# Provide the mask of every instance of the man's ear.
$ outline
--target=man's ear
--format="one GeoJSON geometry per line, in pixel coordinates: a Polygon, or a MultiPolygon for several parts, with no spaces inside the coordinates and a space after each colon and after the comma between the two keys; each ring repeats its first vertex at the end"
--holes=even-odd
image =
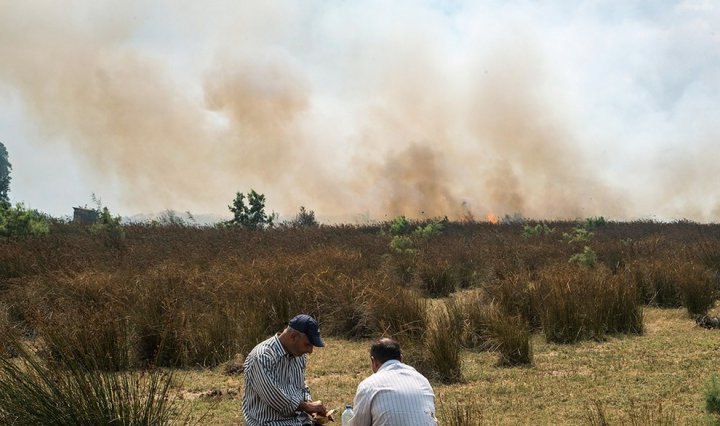
{"type": "Polygon", "coordinates": [[[400,362],[403,362],[403,358],[402,354],[400,354],[399,359],[400,362]]]}

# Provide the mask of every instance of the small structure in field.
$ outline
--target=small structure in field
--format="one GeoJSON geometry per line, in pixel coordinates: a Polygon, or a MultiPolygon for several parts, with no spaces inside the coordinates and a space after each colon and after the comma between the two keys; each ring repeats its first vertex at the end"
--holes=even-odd
{"type": "Polygon", "coordinates": [[[77,223],[90,225],[95,223],[99,216],[99,212],[95,209],[91,209],[80,207],[74,207],[73,223],[77,223]]]}

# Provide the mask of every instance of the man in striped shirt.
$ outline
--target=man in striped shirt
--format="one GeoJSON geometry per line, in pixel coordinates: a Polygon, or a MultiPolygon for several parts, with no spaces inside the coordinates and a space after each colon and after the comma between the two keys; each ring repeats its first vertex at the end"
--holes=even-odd
{"type": "Polygon", "coordinates": [[[312,353],[314,347],[323,347],[324,343],[321,338],[317,321],[308,315],[301,314],[293,318],[283,331],[257,345],[246,358],[244,365],[245,382],[242,409],[245,422],[249,426],[301,426],[313,424],[308,414],[315,413],[324,415],[326,410],[321,401],[313,401],[305,381],[306,354],[312,353]]]}
{"type": "Polygon", "coordinates": [[[391,338],[383,338],[373,342],[370,353],[373,374],[359,384],[354,401],[354,415],[350,422],[350,426],[435,426],[437,422],[435,417],[434,392],[428,380],[411,366],[402,363],[402,356],[399,343],[391,338]]]}

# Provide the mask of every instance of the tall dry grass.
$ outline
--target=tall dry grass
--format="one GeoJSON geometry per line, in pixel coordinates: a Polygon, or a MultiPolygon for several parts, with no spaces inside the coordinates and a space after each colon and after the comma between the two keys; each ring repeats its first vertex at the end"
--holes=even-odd
{"type": "Polygon", "coordinates": [[[17,425],[88,425],[111,424],[140,425],[165,425],[174,421],[191,422],[188,414],[181,411],[169,394],[174,372],[167,370],[125,371],[121,372],[107,371],[103,366],[95,362],[99,359],[86,353],[66,352],[70,348],[67,342],[53,339],[59,336],[46,336],[41,347],[30,347],[16,336],[6,332],[2,337],[14,347],[17,357],[13,358],[0,354],[0,423],[17,425]],[[49,353],[63,355],[49,358],[49,353]]]}
{"type": "Polygon", "coordinates": [[[639,334],[643,333],[642,306],[638,303],[635,287],[622,275],[613,274],[605,268],[588,269],[572,265],[563,265],[545,269],[539,273],[537,282],[533,289],[540,301],[541,317],[543,332],[549,341],[559,343],[571,343],[587,339],[603,339],[607,333],[620,333],[639,334]]]}
{"type": "MultiPolygon", "coordinates": [[[[601,339],[608,333],[642,334],[642,307],[646,302],[662,306],[686,306],[690,312],[703,312],[717,300],[719,287],[715,249],[720,246],[720,226],[686,223],[660,224],[651,222],[611,223],[596,229],[589,244],[598,255],[599,266],[591,270],[567,264],[575,249],[560,237],[578,226],[573,222],[546,223],[555,232],[524,238],[522,223],[497,224],[471,223],[446,223],[440,235],[416,241],[412,253],[394,253],[379,226],[362,227],[350,226],[272,229],[260,232],[241,229],[146,225],[124,226],[123,250],[111,250],[85,227],[57,222],[45,238],[0,243],[0,300],[5,306],[7,324],[23,328],[26,336],[38,339],[54,334],[79,343],[74,351],[94,355],[107,371],[130,369],[152,363],[168,366],[213,366],[249,350],[258,342],[285,326],[288,319],[301,311],[317,316],[324,334],[348,338],[365,338],[385,334],[406,337],[409,341],[439,344],[444,337],[432,330],[455,330],[456,322],[461,322],[456,340],[465,348],[498,350],[504,364],[531,363],[530,333],[542,331],[552,342],[572,342],[582,339],[601,339]],[[455,298],[460,307],[447,306],[445,313],[433,317],[428,306],[445,302],[426,298],[455,298]]],[[[436,354],[437,364],[448,363],[448,372],[439,375],[453,378],[454,354],[436,354]]]]}

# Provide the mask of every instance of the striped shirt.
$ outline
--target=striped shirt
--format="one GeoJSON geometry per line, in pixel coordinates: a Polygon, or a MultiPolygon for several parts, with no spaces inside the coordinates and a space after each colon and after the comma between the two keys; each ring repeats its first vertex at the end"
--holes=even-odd
{"type": "Polygon", "coordinates": [[[397,360],[388,360],[375,373],[360,383],[354,401],[354,415],[350,423],[351,426],[435,426],[436,422],[433,390],[428,380],[411,366],[404,364],[397,360]]]}
{"type": "Polygon", "coordinates": [[[306,413],[295,411],[301,402],[311,400],[309,390],[305,383],[306,354],[298,357],[293,356],[286,351],[279,340],[278,334],[260,343],[250,352],[245,361],[244,366],[245,382],[242,409],[245,422],[249,426],[296,426],[310,423],[306,413]]]}

